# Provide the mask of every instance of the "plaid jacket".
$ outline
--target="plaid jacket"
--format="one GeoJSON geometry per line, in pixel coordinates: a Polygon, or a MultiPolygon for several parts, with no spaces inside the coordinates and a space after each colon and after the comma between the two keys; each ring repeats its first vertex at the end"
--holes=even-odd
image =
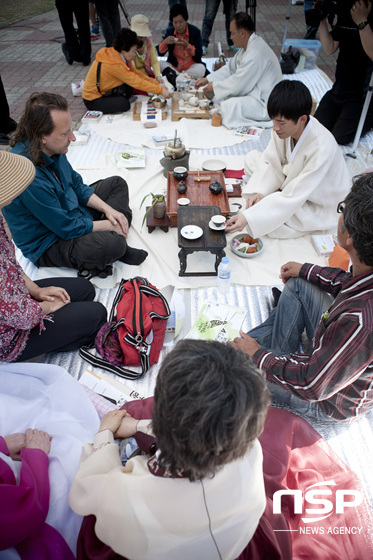
{"type": "Polygon", "coordinates": [[[314,335],[311,356],[292,354],[291,358],[278,356],[264,350],[258,350],[254,356],[257,366],[264,370],[269,381],[295,393],[299,398],[309,401],[317,401],[322,411],[329,416],[337,420],[352,420],[373,407],[373,271],[355,277],[340,269],[319,266],[306,263],[302,267],[300,276],[335,297],[335,301],[318,325],[314,335]]]}

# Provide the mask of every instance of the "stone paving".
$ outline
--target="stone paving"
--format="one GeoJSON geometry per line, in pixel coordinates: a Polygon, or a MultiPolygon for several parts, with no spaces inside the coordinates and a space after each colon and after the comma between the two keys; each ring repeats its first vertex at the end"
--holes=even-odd
{"type": "MultiPolygon", "coordinates": [[[[86,110],[81,98],[72,96],[71,83],[84,79],[88,70],[79,63],[68,66],[60,48],[64,38],[56,9],[49,12],[16,22],[0,29],[0,71],[10,107],[11,116],[17,120],[23,112],[25,101],[33,91],[51,91],[60,93],[68,99],[74,123],[78,122],[86,110]]],[[[256,12],[257,33],[265,39],[278,55],[280,54],[289,3],[285,0],[259,0],[256,12]]],[[[162,30],[167,26],[168,16],[168,4],[166,0],[129,0],[123,3],[130,17],[138,13],[144,13],[149,17],[154,43],[158,45],[162,36],[162,30]]],[[[221,3],[214,25],[207,54],[211,57],[218,57],[218,42],[227,56],[232,56],[227,51],[225,24],[221,3]]],[[[303,6],[295,5],[292,8],[287,37],[302,38],[305,32],[303,6]]],[[[189,21],[201,29],[204,13],[204,0],[187,0],[189,15],[189,21]]],[[[321,52],[317,64],[333,79],[335,63],[335,57],[326,58],[321,52]]],[[[98,49],[104,46],[103,36],[92,44],[92,61],[98,49]]],[[[245,2],[239,0],[238,11],[245,9],[245,2]]],[[[122,15],[122,26],[127,26],[126,18],[122,15]]]]}

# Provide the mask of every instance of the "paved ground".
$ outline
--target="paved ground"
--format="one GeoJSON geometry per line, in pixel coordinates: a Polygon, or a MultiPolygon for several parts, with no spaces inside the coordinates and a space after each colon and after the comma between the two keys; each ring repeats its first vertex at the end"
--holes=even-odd
{"type": "MultiPolygon", "coordinates": [[[[26,100],[33,91],[50,91],[57,92],[68,98],[74,122],[79,121],[85,110],[81,97],[72,97],[71,83],[85,78],[87,68],[76,62],[70,67],[66,62],[61,49],[63,34],[56,9],[35,16],[12,23],[0,29],[0,71],[7,95],[12,117],[18,120],[22,112],[26,100]]],[[[259,0],[256,11],[257,33],[265,39],[278,55],[280,54],[289,4],[286,0],[259,0]]],[[[146,14],[149,18],[155,45],[160,42],[163,30],[168,20],[168,4],[166,0],[126,0],[124,4],[130,18],[137,13],[146,14]]],[[[222,47],[227,55],[224,18],[221,5],[214,25],[207,56],[218,56],[217,43],[221,42],[222,47]]],[[[303,38],[305,31],[303,6],[294,4],[291,8],[291,16],[286,37],[303,38]]],[[[204,12],[204,0],[187,0],[190,22],[201,29],[204,12]]],[[[334,57],[327,58],[321,53],[317,64],[333,79],[335,63],[334,57]]],[[[103,38],[92,43],[92,57],[104,44],[103,38]]],[[[15,6],[19,1],[20,7],[17,13],[19,18],[25,17],[22,10],[23,0],[14,0],[15,6]]],[[[245,10],[245,1],[239,0],[238,10],[245,10]]],[[[127,27],[127,21],[122,13],[122,25],[127,27]]]]}

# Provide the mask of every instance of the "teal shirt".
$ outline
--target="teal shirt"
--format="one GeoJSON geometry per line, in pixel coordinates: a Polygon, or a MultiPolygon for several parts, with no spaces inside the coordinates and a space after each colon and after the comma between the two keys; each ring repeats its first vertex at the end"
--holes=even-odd
{"type": "MultiPolygon", "coordinates": [[[[50,158],[43,153],[47,166],[43,168],[36,166],[36,175],[34,180],[23,193],[1,210],[7,222],[15,243],[21,250],[23,255],[35,263],[45,251],[61,238],[66,240],[80,237],[93,231],[93,219],[86,206],[89,199],[94,192],[93,188],[83,184],[81,175],[74,171],[65,155],[54,155],[50,158]]],[[[28,157],[28,147],[26,142],[18,142],[11,152],[28,157]]]]}

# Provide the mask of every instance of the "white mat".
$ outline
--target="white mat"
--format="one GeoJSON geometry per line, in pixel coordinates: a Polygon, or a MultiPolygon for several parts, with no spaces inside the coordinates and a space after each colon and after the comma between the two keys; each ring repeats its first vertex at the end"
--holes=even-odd
{"type": "MultiPolygon", "coordinates": [[[[238,144],[246,140],[240,136],[235,136],[234,130],[229,130],[223,126],[217,128],[211,126],[211,119],[205,119],[183,118],[178,121],[171,121],[171,100],[168,100],[168,105],[167,118],[155,127],[150,129],[144,128],[143,123],[139,121],[134,121],[132,116],[133,106],[129,112],[113,116],[108,117],[104,115],[99,122],[90,124],[90,129],[97,134],[114,142],[125,143],[134,146],[140,147],[157,148],[151,136],[174,135],[175,129],[178,131],[178,135],[188,149],[203,149],[207,146],[223,147],[238,144]]],[[[146,101],[147,98],[139,96],[138,100],[146,101]]]]}
{"type": "MultiPolygon", "coordinates": [[[[178,277],[179,269],[177,228],[172,228],[166,233],[159,229],[149,234],[146,227],[140,228],[145,210],[139,208],[144,195],[150,192],[157,193],[166,192],[167,182],[163,175],[163,169],[156,157],[148,156],[146,169],[129,170],[117,169],[112,155],[107,155],[104,159],[88,166],[78,167],[78,171],[90,182],[116,174],[122,176],[129,184],[131,206],[133,210],[133,219],[128,238],[129,246],[145,249],[149,254],[144,263],[135,267],[116,262],[114,274],[106,279],[94,278],[93,283],[100,288],[112,288],[122,277],[127,278],[137,275],[148,277],[158,286],[171,284],[179,288],[214,286],[216,282],[216,277],[178,277]]],[[[278,276],[281,265],[290,260],[309,261],[324,265],[324,259],[319,257],[313,247],[309,236],[293,240],[276,240],[263,236],[264,250],[260,255],[249,259],[238,257],[228,247],[233,234],[228,234],[226,253],[230,260],[233,282],[248,285],[275,285],[278,281],[278,276]]],[[[187,258],[187,271],[214,271],[215,257],[211,253],[197,252],[187,258]]],[[[38,278],[58,276],[76,276],[76,270],[61,268],[39,268],[38,278]]],[[[243,165],[242,156],[225,156],[224,161],[229,169],[241,169],[243,165]]],[[[192,153],[190,163],[190,169],[200,169],[206,156],[192,153]]]]}

